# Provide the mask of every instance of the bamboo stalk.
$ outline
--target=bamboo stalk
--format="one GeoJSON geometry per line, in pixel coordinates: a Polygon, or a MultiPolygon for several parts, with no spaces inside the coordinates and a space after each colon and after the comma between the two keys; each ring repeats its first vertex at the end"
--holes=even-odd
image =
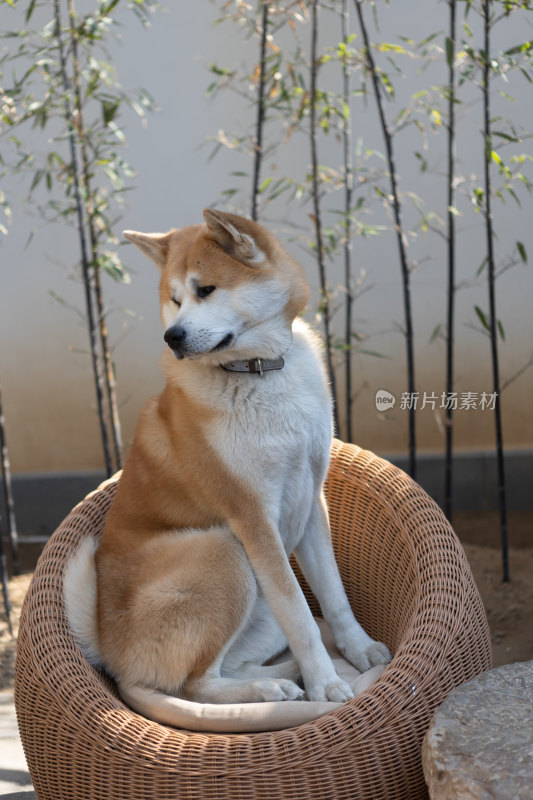
{"type": "MultiPolygon", "coordinates": [[[[13,562],[14,573],[19,575],[18,546],[16,528],[14,520],[14,507],[11,489],[10,470],[5,434],[5,423],[1,395],[1,385],[0,388],[0,442],[2,458],[2,465],[3,483],[5,498],[5,503],[9,518],[9,528],[13,562]]],[[[4,547],[2,525],[2,519],[0,514],[0,577],[2,585],[2,591],[7,622],[10,635],[13,636],[13,631],[11,619],[11,607],[8,589],[8,578],[7,565],[4,547]]]]}
{"type": "Polygon", "coordinates": [[[321,307],[324,327],[326,351],[326,361],[328,374],[333,401],[333,412],[335,428],[338,435],[339,427],[335,374],[332,355],[331,315],[329,289],[327,282],[323,243],[320,201],[319,191],[320,192],[318,168],[317,137],[316,108],[318,54],[318,0],[312,0],[311,7],[312,11],[311,32],[310,99],[310,136],[312,183],[313,207],[314,212],[313,216],[321,296],[321,307]]]}
{"type": "Polygon", "coordinates": [[[492,220],[491,175],[492,151],[492,142],[490,108],[490,40],[491,26],[490,15],[491,5],[490,0],[482,0],[482,9],[484,36],[483,81],[484,155],[485,200],[484,209],[487,249],[490,336],[491,355],[493,374],[493,390],[495,394],[495,405],[494,409],[497,458],[498,492],[502,556],[502,565],[503,581],[509,582],[506,489],[500,393],[499,360],[498,354],[495,279],[494,237],[492,220]]]}
{"type": "Polygon", "coordinates": [[[260,177],[263,155],[263,134],[265,114],[265,104],[264,95],[266,72],[266,51],[267,35],[269,19],[269,11],[268,0],[264,0],[262,8],[261,34],[260,53],[260,71],[257,102],[257,112],[255,146],[254,167],[254,174],[252,192],[251,215],[253,220],[257,221],[257,211],[260,177]]]}
{"type": "MultiPolygon", "coordinates": [[[[351,138],[350,87],[350,79],[349,68],[345,57],[342,64],[343,80],[343,100],[345,112],[343,128],[343,146],[345,201],[344,205],[345,217],[344,264],[345,310],[345,393],[346,415],[346,441],[351,442],[353,437],[352,422],[352,326],[353,304],[352,265],[352,224],[351,211],[353,191],[353,167],[351,154],[352,146],[351,138]]],[[[341,19],[341,33],[344,44],[348,46],[349,23],[348,0],[342,0],[341,19]]]]}
{"type": "MultiPolygon", "coordinates": [[[[374,59],[372,53],[367,29],[363,13],[361,0],[354,0],[355,6],[364,43],[368,67],[372,80],[379,118],[386,149],[386,156],[389,170],[394,222],[401,269],[403,301],[404,306],[406,353],[408,384],[408,392],[413,398],[415,390],[415,376],[410,281],[410,272],[405,248],[401,214],[401,206],[398,189],[392,135],[389,129],[385,113],[379,80],[374,59]]],[[[409,412],[409,429],[408,438],[409,460],[409,470],[411,477],[416,478],[416,436],[414,403],[410,403],[409,412]]]]}
{"type": "Polygon", "coordinates": [[[11,473],[5,430],[5,420],[3,410],[1,387],[0,383],[0,445],[2,465],[3,490],[8,522],[8,529],[13,568],[14,575],[18,575],[20,570],[19,564],[18,537],[15,512],[15,506],[12,488],[11,473]]]}
{"type": "Polygon", "coordinates": [[[91,291],[91,279],[85,231],[85,220],[86,212],[84,208],[81,191],[81,181],[76,148],[76,136],[69,98],[69,82],[63,41],[59,0],[54,0],[54,7],[55,33],[58,44],[60,63],[64,92],[64,115],[68,130],[68,138],[71,157],[75,203],[82,271],[84,286],[91,358],[95,385],[98,416],[105,462],[106,472],[109,477],[112,473],[112,463],[107,429],[105,421],[103,398],[103,381],[98,358],[98,343],[94,309],[91,291]]]}
{"type": "Polygon", "coordinates": [[[0,577],[2,585],[2,591],[8,628],[10,636],[13,636],[13,630],[11,618],[11,606],[8,589],[8,574],[2,534],[2,521],[0,515],[0,577]]]}
{"type": "MultiPolygon", "coordinates": [[[[452,395],[454,383],[454,327],[455,305],[455,217],[451,209],[455,206],[454,182],[455,174],[455,63],[456,41],[456,0],[449,0],[449,35],[450,47],[447,53],[449,68],[448,91],[449,91],[448,106],[447,200],[448,204],[447,223],[447,238],[448,272],[447,307],[446,362],[446,390],[448,398],[452,395]]],[[[451,403],[447,403],[445,412],[446,416],[445,439],[445,490],[444,509],[447,517],[451,522],[453,510],[453,411],[451,403]]]]}
{"type": "Polygon", "coordinates": [[[117,399],[116,384],[110,349],[101,281],[101,272],[98,262],[98,238],[94,220],[94,213],[91,190],[89,158],[87,148],[87,140],[83,120],[83,111],[81,99],[81,87],[78,51],[78,36],[76,32],[74,0],[68,0],[69,15],[71,30],[72,53],[75,93],[74,91],[75,122],[79,138],[82,161],[82,171],[91,253],[91,263],[94,293],[96,304],[101,355],[104,365],[104,379],[106,391],[108,411],[107,417],[109,421],[113,440],[114,456],[113,471],[121,468],[123,459],[123,448],[121,426],[117,399]]]}

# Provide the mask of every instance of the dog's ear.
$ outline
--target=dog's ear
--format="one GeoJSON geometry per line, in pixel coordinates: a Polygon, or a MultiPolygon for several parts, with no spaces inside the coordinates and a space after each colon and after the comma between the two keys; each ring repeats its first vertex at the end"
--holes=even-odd
{"type": "Polygon", "coordinates": [[[250,229],[255,224],[245,219],[232,215],[226,214],[218,210],[207,208],[203,212],[210,236],[225,250],[238,260],[243,261],[248,264],[256,266],[262,264],[265,260],[265,253],[258,245],[250,229]]]}
{"type": "Polygon", "coordinates": [[[123,232],[123,236],[135,245],[156,264],[160,271],[164,270],[167,260],[170,240],[172,232],[164,234],[160,233],[144,233],[127,230],[123,232]]]}

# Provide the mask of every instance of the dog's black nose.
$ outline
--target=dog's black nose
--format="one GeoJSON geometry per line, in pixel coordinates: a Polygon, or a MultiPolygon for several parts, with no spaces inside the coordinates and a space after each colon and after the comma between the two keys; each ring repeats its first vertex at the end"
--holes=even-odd
{"type": "Polygon", "coordinates": [[[171,327],[165,332],[164,336],[164,340],[172,350],[177,350],[181,349],[181,347],[186,337],[186,332],[184,328],[180,325],[176,325],[171,327]]]}

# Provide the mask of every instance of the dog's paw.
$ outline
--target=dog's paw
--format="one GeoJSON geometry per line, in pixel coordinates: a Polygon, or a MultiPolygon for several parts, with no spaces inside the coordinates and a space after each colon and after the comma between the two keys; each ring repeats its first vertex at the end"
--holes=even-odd
{"type": "Polygon", "coordinates": [[[342,648],[343,655],[362,673],[375,666],[388,664],[391,660],[391,655],[385,644],[371,640],[365,647],[358,647],[353,644],[349,644],[342,648]]]}
{"type": "Polygon", "coordinates": [[[371,666],[385,665],[389,663],[392,659],[391,653],[385,644],[380,642],[373,642],[367,650],[366,654],[369,659],[371,666]]]}
{"type": "Polygon", "coordinates": [[[273,678],[266,680],[257,680],[252,682],[253,701],[260,702],[294,700],[298,700],[302,698],[304,694],[303,690],[295,683],[291,680],[280,678],[273,678]]]}
{"type": "Polygon", "coordinates": [[[328,701],[332,702],[343,703],[353,698],[354,694],[349,684],[339,678],[337,680],[321,685],[314,685],[307,690],[308,699],[312,701],[328,701]]]}

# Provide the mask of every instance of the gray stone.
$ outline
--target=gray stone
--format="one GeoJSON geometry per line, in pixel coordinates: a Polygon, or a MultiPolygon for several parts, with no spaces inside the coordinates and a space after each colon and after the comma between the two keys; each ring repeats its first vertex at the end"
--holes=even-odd
{"type": "Polygon", "coordinates": [[[422,751],[424,774],[432,800],[533,800],[533,661],[503,666],[482,674],[453,690],[438,710],[424,739],[422,751]]]}
{"type": "Polygon", "coordinates": [[[20,739],[17,725],[15,708],[12,691],[2,690],[0,694],[0,795],[3,800],[35,800],[36,796],[33,790],[20,739]]]}

